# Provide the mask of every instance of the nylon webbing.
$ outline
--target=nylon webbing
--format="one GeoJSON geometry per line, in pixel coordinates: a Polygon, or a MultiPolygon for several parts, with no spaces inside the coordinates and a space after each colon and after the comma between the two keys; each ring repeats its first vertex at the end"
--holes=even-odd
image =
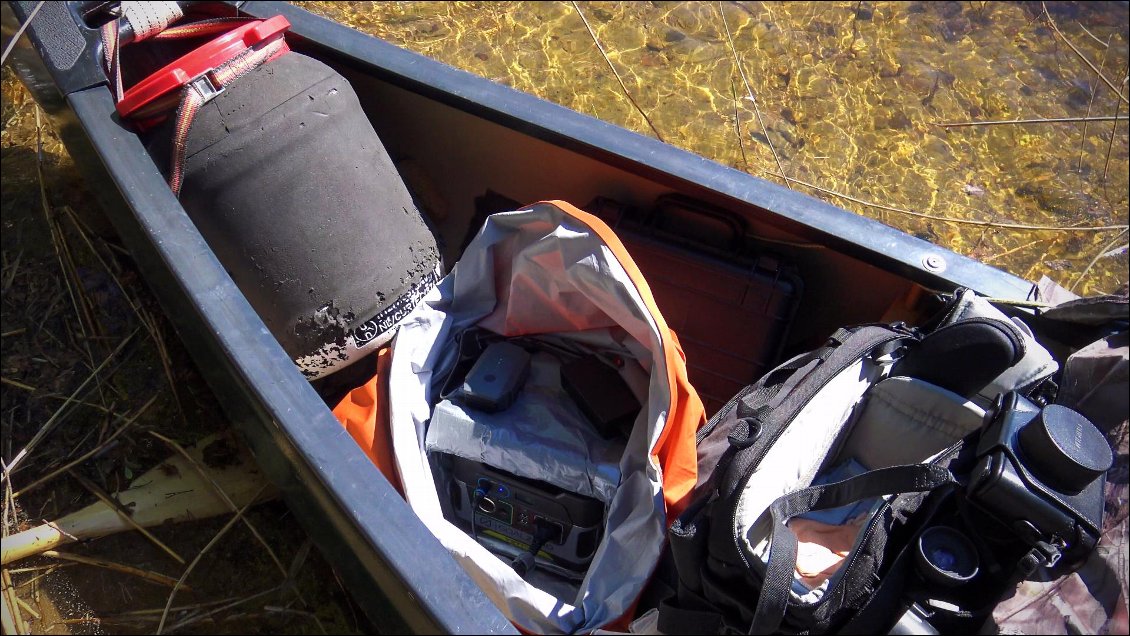
{"type": "Polygon", "coordinates": [[[163,1],[148,1],[144,2],[132,1],[122,1],[121,6],[121,11],[133,34],[132,41],[140,41],[146,39],[162,32],[171,24],[182,18],[184,14],[177,2],[163,1]]]}
{"type": "Polygon", "coordinates": [[[225,18],[214,18],[170,27],[152,37],[159,40],[181,39],[207,36],[225,32],[241,24],[253,21],[253,18],[231,17],[225,18]]]}
{"type": "MultiPolygon", "coordinates": [[[[179,94],[173,93],[156,100],[134,112],[131,116],[138,119],[152,118],[176,106],[176,110],[168,183],[177,197],[182,185],[188,133],[199,110],[211,97],[201,92],[195,82],[187,83],[179,94]]],[[[130,23],[136,39],[172,40],[208,36],[226,32],[237,26],[255,20],[247,17],[225,17],[208,19],[175,26],[166,26],[175,19],[169,16],[151,15],[143,11],[127,14],[127,18],[138,20],[130,23]]],[[[286,44],[280,38],[258,49],[250,49],[200,78],[213,84],[214,93],[218,92],[235,80],[275,56],[286,44]]],[[[120,64],[121,18],[117,18],[102,26],[100,32],[103,48],[103,63],[116,103],[121,101],[124,93],[120,64]]]]}
{"type": "Polygon", "coordinates": [[[791,518],[810,511],[830,508],[881,495],[928,491],[954,481],[947,468],[932,464],[916,464],[877,469],[837,483],[809,487],[778,498],[769,508],[772,521],[770,544],[764,582],[749,630],[750,634],[765,634],[777,632],[786,611],[797,557],[798,544],[796,536],[786,523],[791,518]]]}
{"type": "Polygon", "coordinates": [[[119,36],[120,30],[120,19],[116,18],[101,27],[100,32],[103,49],[103,58],[104,70],[110,80],[115,103],[120,101],[124,93],[120,67],[120,57],[119,52],[120,40],[119,36]]]}
{"type": "MultiPolygon", "coordinates": [[[[178,196],[183,182],[184,163],[187,151],[187,138],[193,122],[201,107],[209,98],[201,92],[196,83],[189,83],[182,89],[180,105],[175,116],[175,126],[172,143],[172,158],[170,163],[169,184],[174,194],[178,196]]],[[[262,64],[279,52],[286,44],[281,38],[260,49],[250,49],[208,74],[207,79],[221,89],[262,64]]]]}
{"type": "MultiPolygon", "coordinates": [[[[873,325],[854,330],[839,330],[837,334],[847,333],[841,345],[822,348],[818,359],[822,361],[807,372],[809,380],[796,386],[787,393],[782,391],[772,395],[785,398],[776,408],[771,410],[762,423],[764,439],[769,447],[809,401],[814,398],[829,380],[864,357],[869,356],[881,345],[889,341],[902,343],[914,336],[896,331],[884,325],[873,325]]],[[[740,489],[744,488],[767,449],[755,445],[737,454],[719,481],[719,496],[728,499],[740,495],[740,489]]],[[[803,369],[809,361],[803,354],[789,362],[794,365],[799,363],[803,369]]],[[[736,505],[727,513],[733,515],[736,505]]],[[[734,528],[738,524],[731,518],[734,528]]]]}

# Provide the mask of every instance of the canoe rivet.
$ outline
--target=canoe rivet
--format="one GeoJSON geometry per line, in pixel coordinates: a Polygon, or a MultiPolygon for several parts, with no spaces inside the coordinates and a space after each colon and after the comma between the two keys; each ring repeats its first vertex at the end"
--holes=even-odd
{"type": "Polygon", "coordinates": [[[932,272],[939,273],[944,272],[947,266],[945,259],[941,256],[936,254],[928,254],[922,257],[922,265],[928,270],[932,272]]]}

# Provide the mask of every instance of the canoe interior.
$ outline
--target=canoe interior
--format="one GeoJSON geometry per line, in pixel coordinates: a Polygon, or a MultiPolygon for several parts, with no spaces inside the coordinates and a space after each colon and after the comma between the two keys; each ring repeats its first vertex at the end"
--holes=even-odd
{"type": "MultiPolygon", "coordinates": [[[[960,283],[994,295],[1025,295],[1027,283],[939,248],[951,265],[944,275],[925,274],[918,265],[921,250],[936,247],[876,224],[859,223],[841,210],[711,163],[620,130],[578,141],[577,129],[610,126],[515,96],[478,78],[451,79],[450,69],[318,18],[286,3],[240,2],[242,10],[259,18],[283,12],[294,26],[291,46],[334,67],[351,81],[369,118],[394,160],[414,162],[449,213],[439,227],[448,266],[454,262],[474,213],[474,199],[490,190],[523,203],[560,198],[582,207],[601,196],[647,211],[661,194],[678,193],[740,215],[765,251],[796,267],[805,287],[783,353],[809,348],[841,326],[876,321],[924,288],[950,291],[960,283]],[[480,96],[519,108],[503,123],[493,107],[477,107],[480,96]],[[563,133],[546,135],[545,122],[560,113],[563,133]],[[664,168],[678,162],[691,167],[677,175],[664,168]],[[431,77],[450,82],[445,88],[428,85],[431,77]],[[624,159],[655,154],[656,163],[624,159]],[[609,140],[606,149],[591,139],[609,140]]],[[[244,434],[262,466],[368,612],[392,631],[495,633],[513,631],[348,438],[316,394],[289,362],[207,249],[157,171],[134,134],[124,131],[112,115],[113,104],[91,48],[71,68],[53,62],[61,47],[50,30],[34,26],[28,31],[39,61],[16,54],[22,76],[46,110],[57,119],[69,149],[106,203],[116,227],[234,422],[244,434]]],[[[43,10],[65,22],[67,10],[49,2],[43,10]]],[[[80,29],[66,34],[94,43],[98,34],[80,29]]],[[[10,3],[25,17],[35,2],[10,3]]]]}
{"type": "Polygon", "coordinates": [[[583,208],[597,197],[606,197],[645,211],[663,194],[678,193],[717,205],[745,219],[753,240],[762,239],[766,252],[798,267],[804,290],[786,351],[826,336],[841,325],[879,320],[894,302],[907,295],[915,285],[907,279],[815,243],[805,236],[790,233],[771,223],[772,215],[751,206],[719,201],[703,189],[683,189],[631,172],[601,159],[551,143],[421,95],[328,58],[322,58],[349,79],[373,125],[395,161],[413,161],[425,175],[428,186],[447,204],[448,218],[437,226],[445,245],[445,260],[453,263],[475,211],[473,200],[490,190],[523,203],[561,199],[583,208]]]}

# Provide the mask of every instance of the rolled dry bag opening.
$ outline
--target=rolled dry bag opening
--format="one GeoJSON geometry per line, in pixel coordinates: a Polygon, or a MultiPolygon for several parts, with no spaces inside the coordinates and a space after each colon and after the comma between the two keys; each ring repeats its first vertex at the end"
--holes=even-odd
{"type": "MultiPolygon", "coordinates": [[[[364,112],[351,85],[329,66],[298,53],[286,51],[222,85],[222,90],[200,106],[185,136],[180,201],[229,274],[276,338],[310,380],[339,370],[391,339],[392,329],[439,280],[440,255],[434,237],[364,112]]],[[[150,133],[149,149],[157,164],[170,171],[177,117],[171,117],[150,133]]]]}

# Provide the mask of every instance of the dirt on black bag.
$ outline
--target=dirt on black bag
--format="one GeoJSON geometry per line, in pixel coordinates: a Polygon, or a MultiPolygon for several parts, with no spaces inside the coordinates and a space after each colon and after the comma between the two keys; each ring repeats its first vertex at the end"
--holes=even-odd
{"type": "Polygon", "coordinates": [[[438,282],[443,270],[436,237],[416,205],[348,80],[329,65],[291,50],[286,39],[290,24],[283,15],[261,20],[229,15],[230,8],[199,3],[187,7],[192,16],[179,20],[177,3],[123,3],[125,14],[102,27],[107,76],[115,90],[118,116],[139,134],[194,225],[274,337],[308,379],[317,380],[344,368],[392,340],[396,325],[438,282]]]}
{"type": "Polygon", "coordinates": [[[1095,426],[1070,408],[1038,402],[1058,366],[1022,323],[1010,319],[970,291],[959,291],[941,316],[920,331],[897,325],[869,325],[837,331],[822,348],[791,358],[736,396],[698,433],[699,479],[690,505],[671,527],[669,537],[677,580],[675,594],[661,603],[656,626],[662,633],[856,633],[976,631],[1005,591],[1039,567],[1074,564],[1093,549],[1101,528],[1103,478],[1111,462],[1110,448],[1095,426]]]}

